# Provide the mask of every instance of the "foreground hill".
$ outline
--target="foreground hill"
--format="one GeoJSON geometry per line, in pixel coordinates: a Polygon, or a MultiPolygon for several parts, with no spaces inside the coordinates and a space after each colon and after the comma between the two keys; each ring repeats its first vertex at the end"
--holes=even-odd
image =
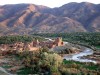
{"type": "Polygon", "coordinates": [[[68,32],[100,32],[100,6],[98,3],[97,5],[95,4],[84,2],[80,3],[76,3],[72,2],[74,3],[69,3],[57,8],[50,8],[45,6],[41,6],[32,4],[22,4],[8,5],[0,6],[0,35],[7,34],[20,34],[37,33],[51,33],[68,32]]]}

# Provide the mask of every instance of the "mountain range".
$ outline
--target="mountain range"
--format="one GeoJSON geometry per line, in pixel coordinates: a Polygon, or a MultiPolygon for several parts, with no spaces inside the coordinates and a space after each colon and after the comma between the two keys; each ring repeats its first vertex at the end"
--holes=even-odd
{"type": "Polygon", "coordinates": [[[100,32],[100,4],[95,4],[87,2],[75,3],[77,2],[73,2],[66,4],[60,7],[52,8],[46,7],[46,6],[31,4],[16,4],[6,5],[0,6],[0,35],[17,34],[24,34],[41,33],[55,33],[72,32],[100,32]]]}

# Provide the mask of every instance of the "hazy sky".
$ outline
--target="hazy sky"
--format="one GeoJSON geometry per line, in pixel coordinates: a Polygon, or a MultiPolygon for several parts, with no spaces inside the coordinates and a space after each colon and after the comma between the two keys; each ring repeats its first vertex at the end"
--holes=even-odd
{"type": "Polygon", "coordinates": [[[98,4],[100,3],[100,0],[0,0],[0,5],[8,4],[12,4],[25,3],[30,3],[40,5],[44,5],[50,7],[58,7],[70,2],[89,2],[93,3],[98,4]]]}

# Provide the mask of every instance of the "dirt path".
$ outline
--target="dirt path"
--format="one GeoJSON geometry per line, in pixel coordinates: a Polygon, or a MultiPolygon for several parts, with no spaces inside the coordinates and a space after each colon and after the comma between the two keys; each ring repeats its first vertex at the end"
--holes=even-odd
{"type": "Polygon", "coordinates": [[[5,74],[6,75],[13,75],[15,74],[8,73],[4,68],[0,67],[0,71],[4,72],[5,74]]]}
{"type": "MultiPolygon", "coordinates": [[[[1,72],[0,75],[1,75],[1,73],[4,73],[2,75],[15,75],[13,74],[12,74],[6,71],[6,69],[2,67],[0,67],[0,72],[1,72]]],[[[5,63],[9,62],[8,59],[2,59],[4,58],[0,59],[0,63],[5,63]]]]}

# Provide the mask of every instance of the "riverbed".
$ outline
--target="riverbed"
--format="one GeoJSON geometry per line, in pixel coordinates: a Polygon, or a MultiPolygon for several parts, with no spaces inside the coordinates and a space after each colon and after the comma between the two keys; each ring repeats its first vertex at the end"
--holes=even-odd
{"type": "Polygon", "coordinates": [[[88,48],[86,48],[86,49],[79,53],[73,54],[72,54],[69,56],[66,55],[62,58],[68,60],[72,60],[82,62],[91,62],[96,64],[97,62],[94,60],[83,58],[85,59],[81,58],[85,56],[92,55],[93,54],[93,50],[88,48]]]}

